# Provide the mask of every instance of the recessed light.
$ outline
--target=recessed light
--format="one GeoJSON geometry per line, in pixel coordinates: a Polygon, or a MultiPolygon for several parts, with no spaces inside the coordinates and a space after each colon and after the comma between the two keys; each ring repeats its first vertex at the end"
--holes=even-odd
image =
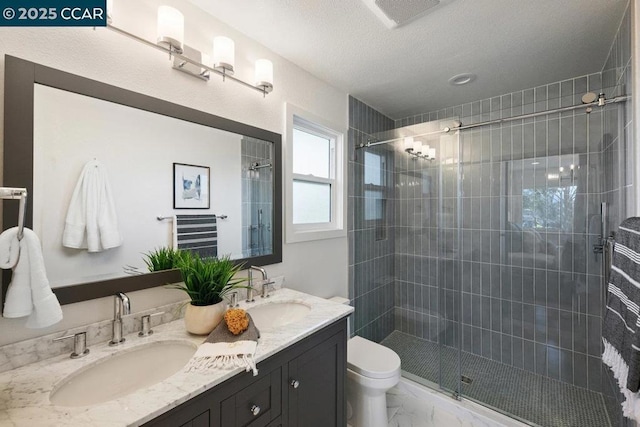
{"type": "Polygon", "coordinates": [[[475,74],[471,73],[462,73],[464,74],[459,74],[452,77],[447,81],[452,85],[457,86],[459,86],[464,85],[473,82],[477,77],[475,74]]]}

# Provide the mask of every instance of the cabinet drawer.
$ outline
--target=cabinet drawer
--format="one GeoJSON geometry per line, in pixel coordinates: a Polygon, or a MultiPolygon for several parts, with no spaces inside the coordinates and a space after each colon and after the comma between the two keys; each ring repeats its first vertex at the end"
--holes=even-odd
{"type": "Polygon", "coordinates": [[[281,412],[281,386],[282,378],[281,369],[279,368],[262,378],[254,382],[234,395],[224,400],[221,405],[221,418],[223,427],[263,427],[268,425],[271,421],[280,416],[281,412]]]}

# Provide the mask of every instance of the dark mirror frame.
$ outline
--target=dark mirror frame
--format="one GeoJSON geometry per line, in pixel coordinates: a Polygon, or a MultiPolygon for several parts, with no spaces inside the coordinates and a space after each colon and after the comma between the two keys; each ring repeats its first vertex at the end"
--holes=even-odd
{"type": "MultiPolygon", "coordinates": [[[[170,117],[259,139],[271,142],[274,148],[273,171],[273,254],[234,260],[236,264],[245,263],[246,267],[253,265],[261,266],[282,262],[282,139],[280,134],[275,133],[180,105],[75,75],[5,54],[4,137],[4,155],[3,186],[27,188],[29,196],[26,213],[25,226],[31,228],[33,223],[32,199],[33,195],[33,160],[34,84],[39,84],[170,117]]],[[[179,270],[171,270],[67,286],[53,289],[61,304],[69,304],[113,295],[117,292],[128,292],[160,286],[180,281],[179,270]]],[[[18,224],[18,201],[4,200],[3,205],[3,230],[18,224]]],[[[1,305],[10,280],[10,271],[4,270],[2,279],[1,305]]]]}

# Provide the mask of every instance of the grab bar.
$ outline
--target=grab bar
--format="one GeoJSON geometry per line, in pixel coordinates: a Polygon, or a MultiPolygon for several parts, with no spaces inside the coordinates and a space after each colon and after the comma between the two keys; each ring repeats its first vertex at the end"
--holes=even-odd
{"type": "Polygon", "coordinates": [[[20,200],[18,218],[18,232],[17,236],[18,240],[22,240],[24,231],[24,227],[26,212],[26,206],[28,195],[26,188],[0,187],[0,199],[11,200],[20,200]]]}

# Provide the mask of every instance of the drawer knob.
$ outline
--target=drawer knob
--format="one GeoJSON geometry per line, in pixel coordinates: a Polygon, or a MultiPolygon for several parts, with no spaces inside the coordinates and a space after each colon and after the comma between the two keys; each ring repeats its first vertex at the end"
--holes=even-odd
{"type": "Polygon", "coordinates": [[[261,409],[258,405],[252,405],[250,409],[250,410],[253,415],[253,416],[257,416],[260,413],[261,409]]]}
{"type": "Polygon", "coordinates": [[[300,386],[300,382],[298,380],[292,379],[290,383],[291,386],[295,389],[296,389],[300,386]]]}

